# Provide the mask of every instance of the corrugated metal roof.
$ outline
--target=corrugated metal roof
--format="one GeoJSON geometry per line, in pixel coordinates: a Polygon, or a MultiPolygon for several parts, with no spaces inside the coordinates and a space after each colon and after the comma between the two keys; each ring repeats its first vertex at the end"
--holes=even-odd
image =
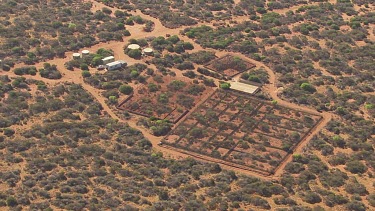
{"type": "Polygon", "coordinates": [[[109,56],[104,58],[101,60],[105,61],[114,59],[114,56],[109,56]]]}
{"type": "Polygon", "coordinates": [[[126,62],[119,60],[120,61],[115,61],[107,64],[107,66],[114,66],[120,64],[125,64],[126,62]]]}

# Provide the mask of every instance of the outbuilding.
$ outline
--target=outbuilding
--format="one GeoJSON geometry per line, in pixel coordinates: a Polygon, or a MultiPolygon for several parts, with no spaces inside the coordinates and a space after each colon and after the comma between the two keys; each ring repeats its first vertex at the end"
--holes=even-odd
{"type": "Polygon", "coordinates": [[[115,57],[113,56],[107,56],[109,57],[105,57],[103,60],[102,58],[103,64],[107,64],[115,61],[115,57]]]}
{"type": "Polygon", "coordinates": [[[72,55],[74,60],[80,59],[81,55],[80,53],[73,53],[73,55],[72,55]]]}
{"type": "Polygon", "coordinates": [[[130,44],[130,46],[129,44],[127,48],[131,50],[136,50],[140,49],[140,45],[136,44],[130,44]]]}
{"type": "Polygon", "coordinates": [[[108,71],[115,70],[127,65],[128,64],[124,61],[118,60],[120,61],[115,61],[107,64],[106,67],[106,68],[108,71]]]}
{"type": "Polygon", "coordinates": [[[147,55],[152,55],[153,53],[153,49],[151,48],[145,48],[143,51],[144,54],[147,55]]]}
{"type": "Polygon", "coordinates": [[[88,50],[83,50],[82,53],[82,57],[88,56],[90,53],[90,51],[88,50]]]}

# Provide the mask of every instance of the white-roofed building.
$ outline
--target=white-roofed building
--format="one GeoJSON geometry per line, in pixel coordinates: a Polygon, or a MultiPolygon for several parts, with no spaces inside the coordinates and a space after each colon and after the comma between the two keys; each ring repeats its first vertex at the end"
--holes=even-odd
{"type": "Polygon", "coordinates": [[[152,55],[153,53],[153,49],[151,48],[145,48],[143,51],[144,54],[147,55],[152,55]]]}
{"type": "Polygon", "coordinates": [[[106,63],[106,68],[108,71],[115,70],[127,65],[128,64],[124,61],[121,60],[117,61],[111,62],[107,64],[106,63]]]}
{"type": "Polygon", "coordinates": [[[132,50],[136,50],[140,49],[140,45],[136,44],[130,44],[130,46],[129,44],[127,48],[132,50]]]}
{"type": "Polygon", "coordinates": [[[109,56],[107,57],[106,57],[102,59],[103,63],[103,64],[107,64],[115,61],[115,57],[113,56],[109,56]]]}

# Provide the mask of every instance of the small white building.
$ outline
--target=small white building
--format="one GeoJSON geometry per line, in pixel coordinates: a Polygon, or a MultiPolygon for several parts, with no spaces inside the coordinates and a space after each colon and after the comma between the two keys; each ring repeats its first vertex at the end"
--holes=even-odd
{"type": "Polygon", "coordinates": [[[115,57],[113,56],[109,56],[107,57],[106,57],[102,59],[103,63],[103,64],[107,64],[115,61],[115,57]]]}
{"type": "Polygon", "coordinates": [[[143,51],[144,54],[147,55],[152,55],[153,53],[153,49],[151,48],[145,48],[143,51]]]}
{"type": "Polygon", "coordinates": [[[106,68],[108,71],[115,70],[127,65],[128,64],[124,61],[118,60],[120,61],[117,61],[111,62],[106,65],[106,68]]]}
{"type": "Polygon", "coordinates": [[[90,52],[89,50],[83,50],[82,53],[82,57],[87,56],[91,53],[90,52]]]}
{"type": "Polygon", "coordinates": [[[73,53],[73,55],[72,55],[74,60],[76,60],[80,58],[81,56],[81,54],[79,53],[73,53]]]}
{"type": "Polygon", "coordinates": [[[136,50],[140,49],[140,45],[136,44],[130,44],[130,46],[129,44],[127,48],[131,50],[136,50]]]}
{"type": "Polygon", "coordinates": [[[254,94],[260,90],[260,87],[258,86],[246,83],[243,83],[236,80],[231,80],[233,81],[229,83],[231,84],[230,89],[231,89],[247,93],[252,94],[254,94]]]}

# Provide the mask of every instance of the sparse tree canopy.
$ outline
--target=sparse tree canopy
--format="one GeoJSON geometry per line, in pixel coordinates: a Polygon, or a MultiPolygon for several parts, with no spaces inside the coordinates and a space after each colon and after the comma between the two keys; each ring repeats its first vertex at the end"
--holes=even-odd
{"type": "Polygon", "coordinates": [[[0,147],[1,173],[0,210],[247,210],[373,210],[375,205],[373,177],[375,157],[373,139],[375,110],[374,83],[375,79],[374,4],[371,0],[308,1],[286,0],[251,0],[231,1],[201,0],[195,1],[143,0],[38,1],[34,0],[2,0],[0,4],[0,147]],[[242,82],[261,85],[260,91],[253,95],[230,89],[230,80],[239,76],[242,82]],[[103,70],[103,57],[114,56],[131,64],[112,71],[103,70]],[[129,62],[118,47],[139,44],[140,50],[121,49],[131,58],[129,62]],[[91,50],[89,55],[72,58],[70,52],[79,53],[85,49],[91,50]],[[141,55],[145,48],[152,48],[152,54],[141,55]],[[205,158],[213,163],[197,161],[194,157],[205,158]],[[183,159],[171,159],[170,154],[177,158],[182,150],[183,159]],[[226,164],[236,167],[233,172],[226,169],[226,164]],[[124,44],[124,36],[130,36],[128,42],[124,44]],[[251,176],[245,173],[251,168],[251,176]]]}

